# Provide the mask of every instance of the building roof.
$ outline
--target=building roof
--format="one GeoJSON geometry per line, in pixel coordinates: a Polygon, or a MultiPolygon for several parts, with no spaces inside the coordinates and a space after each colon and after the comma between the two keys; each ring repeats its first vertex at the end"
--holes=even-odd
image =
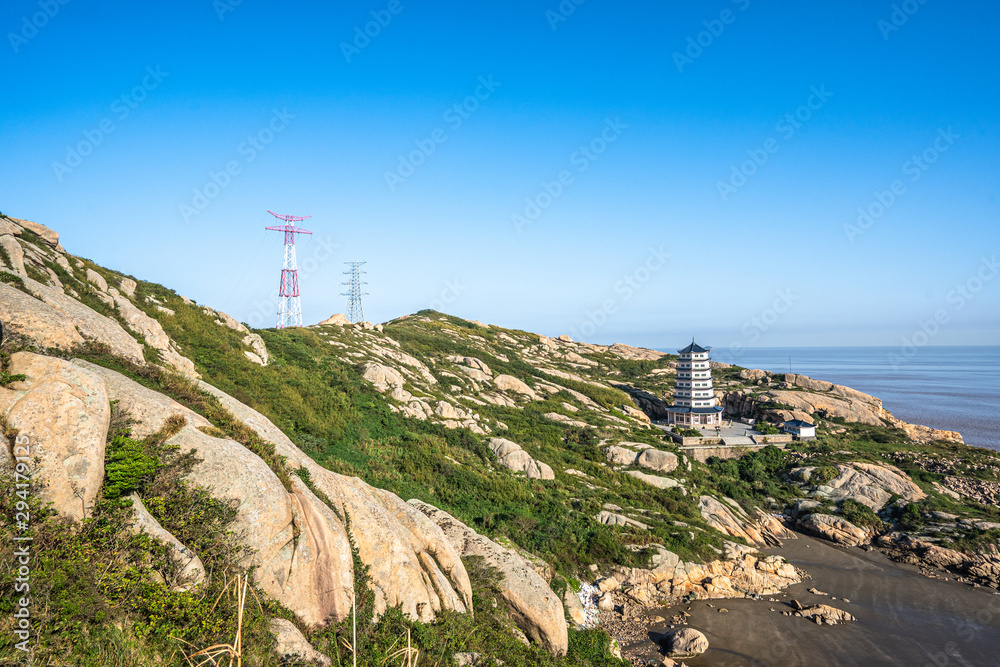
{"type": "Polygon", "coordinates": [[[781,425],[796,428],[815,428],[815,424],[796,419],[797,420],[788,420],[781,425]]]}
{"type": "Polygon", "coordinates": [[[681,354],[694,353],[703,353],[707,352],[712,348],[704,348],[696,344],[692,338],[692,343],[688,346],[677,351],[681,354]]]}
{"type": "Polygon", "coordinates": [[[722,412],[723,410],[722,406],[706,407],[697,407],[693,408],[682,406],[676,406],[672,405],[667,407],[667,412],[682,414],[692,413],[697,414],[709,414],[722,412]]]}

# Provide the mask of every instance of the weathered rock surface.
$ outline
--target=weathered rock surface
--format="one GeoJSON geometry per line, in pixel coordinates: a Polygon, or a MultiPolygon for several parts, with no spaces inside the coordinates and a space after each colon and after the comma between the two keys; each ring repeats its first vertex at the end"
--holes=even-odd
{"type": "Polygon", "coordinates": [[[114,301],[119,313],[133,331],[142,336],[146,343],[158,351],[163,362],[177,370],[189,376],[196,377],[197,373],[193,362],[182,355],[176,350],[173,342],[165,332],[159,322],[142,311],[116,289],[111,288],[109,294],[114,301]]]}
{"type": "Polygon", "coordinates": [[[799,519],[799,527],[803,531],[844,546],[855,546],[866,543],[871,539],[870,533],[866,530],[857,526],[841,517],[825,514],[812,513],[799,519]]]}
{"type": "Polygon", "coordinates": [[[533,459],[520,445],[504,438],[491,438],[487,444],[491,451],[497,456],[499,464],[506,468],[515,472],[524,472],[529,479],[551,480],[555,478],[552,468],[546,464],[533,459]]]}
{"type": "Polygon", "coordinates": [[[366,363],[363,368],[363,377],[374,385],[376,390],[380,392],[385,392],[393,388],[397,388],[402,389],[405,381],[403,377],[399,372],[392,368],[378,363],[366,363]]]}
{"type": "Polygon", "coordinates": [[[266,366],[269,362],[269,355],[263,339],[259,334],[249,333],[242,340],[243,344],[251,348],[256,357],[260,360],[260,365],[266,366]]]}
{"type": "Polygon", "coordinates": [[[15,273],[23,278],[27,277],[26,270],[24,264],[24,253],[22,247],[12,235],[8,234],[0,235],[0,246],[7,256],[10,262],[10,267],[15,273]]]}
{"type": "Polygon", "coordinates": [[[86,275],[87,280],[101,291],[106,293],[108,290],[108,285],[104,277],[92,269],[87,268],[86,275]]]}
{"type": "Polygon", "coordinates": [[[847,421],[876,426],[889,425],[903,430],[916,443],[926,443],[938,440],[962,442],[961,434],[951,431],[942,431],[903,422],[884,409],[882,400],[851,388],[794,374],[785,374],[785,386],[790,388],[759,393],[745,390],[723,393],[722,401],[726,414],[756,417],[768,415],[782,420],[809,417],[816,413],[829,418],[842,418],[847,421]],[[791,406],[791,410],[770,408],[768,403],[776,403],[791,406]]]}
{"type": "MultiPolygon", "coordinates": [[[[849,498],[866,505],[876,511],[881,510],[894,495],[911,502],[925,498],[926,494],[903,472],[894,466],[858,462],[845,464],[837,464],[838,477],[809,491],[811,496],[829,499],[838,502],[849,498]]],[[[814,468],[806,467],[790,470],[790,479],[809,484],[814,468]]]]}
{"type": "Polygon", "coordinates": [[[537,399],[536,393],[526,384],[522,381],[512,376],[503,374],[495,377],[492,381],[498,390],[511,392],[526,396],[533,399],[537,399]]]}
{"type": "Polygon", "coordinates": [[[357,478],[339,475],[318,465],[294,445],[289,438],[264,416],[221,391],[203,384],[204,388],[218,398],[224,407],[261,436],[274,444],[278,454],[285,457],[290,468],[306,468],[313,486],[329,498],[338,514],[350,514],[352,532],[361,560],[368,565],[376,600],[376,610],[380,615],[389,607],[399,605],[410,618],[429,621],[442,609],[471,610],[471,586],[459,555],[434,523],[395,495],[372,487],[357,478]]]}
{"type": "Polygon", "coordinates": [[[686,491],[681,483],[673,478],[651,475],[635,470],[629,470],[624,473],[645,483],[660,489],[681,488],[686,496],[686,491]]]}
{"type": "Polygon", "coordinates": [[[568,634],[563,605],[547,584],[516,552],[504,548],[473,530],[445,512],[418,500],[410,500],[410,504],[432,519],[443,532],[454,548],[465,557],[480,556],[503,573],[502,594],[520,628],[534,641],[544,646],[555,655],[565,655],[568,648],[568,634]]]}
{"type": "Polygon", "coordinates": [[[161,526],[158,522],[148,511],[137,494],[133,493],[129,495],[135,515],[133,530],[138,533],[145,533],[162,542],[170,549],[170,555],[179,570],[176,581],[168,581],[174,591],[186,591],[202,583],[205,577],[205,571],[202,563],[196,554],[185,546],[175,537],[161,526]]]}
{"type": "Polygon", "coordinates": [[[675,470],[679,463],[677,455],[673,453],[650,448],[642,451],[636,459],[636,464],[643,467],[659,472],[671,472],[675,470]]]}
{"type": "Polygon", "coordinates": [[[681,598],[689,596],[699,599],[732,598],[777,594],[783,588],[801,581],[801,574],[793,566],[777,556],[767,556],[749,547],[727,542],[725,558],[703,563],[688,563],[680,560],[678,556],[658,545],[651,545],[655,552],[651,558],[652,569],[616,567],[614,571],[621,584],[627,598],[642,605],[672,604],[681,598]]]}
{"type": "Polygon", "coordinates": [[[758,510],[752,519],[736,502],[728,498],[723,502],[708,496],[700,496],[699,501],[699,510],[708,524],[727,535],[744,539],[750,544],[760,547],[767,546],[781,546],[781,539],[794,538],[794,534],[787,530],[780,521],[758,510]]]}
{"type": "Polygon", "coordinates": [[[24,286],[35,298],[31,297],[8,285],[0,283],[0,315],[6,327],[43,347],[56,347],[67,350],[87,339],[108,345],[114,354],[139,364],[144,363],[142,346],[115,321],[100,314],[60,291],[41,284],[29,278],[23,278],[24,286]]]}
{"type": "Polygon", "coordinates": [[[847,612],[825,604],[818,604],[809,606],[795,612],[794,616],[805,618],[814,622],[819,625],[836,625],[839,623],[852,622],[857,619],[847,612]]]}
{"type": "Polygon", "coordinates": [[[346,326],[351,325],[351,323],[344,314],[338,313],[318,323],[318,325],[329,325],[346,326]]]}
{"type": "Polygon", "coordinates": [[[305,662],[327,667],[333,664],[331,659],[315,650],[298,629],[290,622],[284,619],[276,618],[270,621],[270,631],[276,636],[275,654],[284,662],[294,663],[305,662]]]}
{"type": "Polygon", "coordinates": [[[103,483],[106,439],[110,418],[109,396],[101,379],[90,371],[63,360],[20,351],[11,356],[9,370],[10,374],[24,374],[26,379],[9,385],[14,391],[4,396],[6,418],[11,426],[29,439],[30,457],[41,459],[31,473],[44,481],[41,499],[52,503],[60,514],[77,521],[86,518],[103,483]]]}
{"type": "Polygon", "coordinates": [[[671,658],[693,658],[707,651],[709,647],[709,643],[706,637],[699,631],[689,627],[685,627],[667,633],[660,641],[667,656],[671,658]]]}
{"type": "Polygon", "coordinates": [[[606,510],[603,510],[594,517],[598,522],[605,525],[619,526],[636,528],[647,531],[649,527],[645,524],[623,515],[606,510]]]}

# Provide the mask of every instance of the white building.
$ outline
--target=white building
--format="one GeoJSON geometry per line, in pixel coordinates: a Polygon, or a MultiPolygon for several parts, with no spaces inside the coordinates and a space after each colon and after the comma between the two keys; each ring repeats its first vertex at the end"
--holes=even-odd
{"type": "Polygon", "coordinates": [[[790,420],[782,423],[782,428],[785,432],[793,435],[801,439],[814,439],[816,436],[816,427],[814,424],[800,420],[790,420]]]}
{"type": "Polygon", "coordinates": [[[676,383],[674,404],[668,407],[668,423],[691,427],[704,427],[721,425],[723,408],[718,405],[715,397],[711,372],[711,362],[708,354],[710,349],[699,346],[693,340],[689,346],[678,351],[680,357],[677,363],[676,383]]]}

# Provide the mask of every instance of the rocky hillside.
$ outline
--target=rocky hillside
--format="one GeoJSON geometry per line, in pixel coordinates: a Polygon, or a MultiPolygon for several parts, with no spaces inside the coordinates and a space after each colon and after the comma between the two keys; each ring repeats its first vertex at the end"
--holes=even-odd
{"type": "MultiPolygon", "coordinates": [[[[624,345],[598,346],[472,322],[429,311],[378,324],[351,324],[341,315],[305,329],[252,331],[230,316],[158,286],[69,254],[48,226],[0,217],[0,412],[8,446],[0,449],[1,474],[25,493],[5,499],[5,517],[30,506],[31,522],[3,524],[2,630],[11,637],[16,578],[12,537],[33,530],[32,590],[50,603],[33,607],[31,643],[38,659],[104,666],[107,655],[132,655],[124,664],[186,664],[184,656],[241,635],[245,664],[279,664],[279,660],[414,664],[406,643],[439,664],[500,658],[508,665],[620,665],[604,627],[625,642],[634,609],[689,599],[774,594],[804,574],[762,550],[803,531],[844,544],[873,544],[901,559],[915,559],[994,586],[997,580],[998,462],[994,453],[962,446],[959,435],[900,423],[872,396],[807,378],[715,365],[720,397],[730,415],[772,419],[803,418],[819,423],[819,440],[703,464],[688,458],[656,425],[674,382],[674,356],[624,345]]],[[[18,656],[13,645],[0,644],[0,660],[18,656]]]]}

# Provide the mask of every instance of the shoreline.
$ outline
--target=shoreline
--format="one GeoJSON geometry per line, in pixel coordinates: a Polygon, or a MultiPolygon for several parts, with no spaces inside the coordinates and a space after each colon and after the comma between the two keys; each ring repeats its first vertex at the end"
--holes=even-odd
{"type": "Polygon", "coordinates": [[[685,624],[702,632],[709,639],[709,651],[698,657],[682,661],[691,667],[719,666],[734,667],[846,667],[948,665],[992,665],[1000,651],[1000,592],[955,581],[951,575],[924,576],[917,567],[893,562],[876,549],[844,548],[800,534],[797,539],[787,540],[782,547],[762,549],[764,553],[783,556],[810,576],[776,595],[757,599],[744,598],[704,600],[638,610],[639,619],[614,620],[602,613],[602,625],[621,640],[623,656],[637,665],[663,657],[652,638],[670,629],[671,621],[683,612],[690,614],[685,624]],[[834,626],[818,625],[806,619],[783,613],[793,611],[792,599],[805,605],[826,604],[855,615],[856,622],[834,626]],[[811,594],[808,589],[817,589],[826,595],[811,594]],[[660,616],[665,622],[650,622],[660,616]],[[632,632],[622,631],[631,624],[632,632]]]}

